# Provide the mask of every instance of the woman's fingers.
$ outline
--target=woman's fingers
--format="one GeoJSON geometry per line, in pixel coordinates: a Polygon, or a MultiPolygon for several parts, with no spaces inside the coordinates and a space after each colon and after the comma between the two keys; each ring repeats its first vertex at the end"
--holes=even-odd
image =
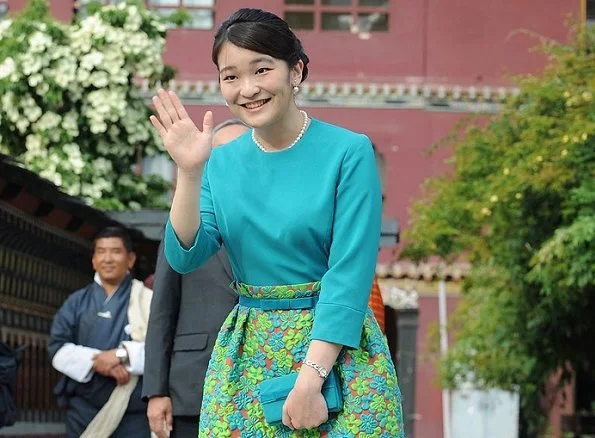
{"type": "Polygon", "coordinates": [[[173,123],[180,120],[177,110],[175,108],[169,93],[162,89],[161,88],[158,92],[162,105],[169,115],[173,123]]]}
{"type": "Polygon", "coordinates": [[[167,111],[164,106],[160,97],[161,96],[153,96],[152,101],[158,114],[161,123],[167,130],[171,127],[173,123],[172,119],[167,111]]]}
{"type": "Polygon", "coordinates": [[[156,116],[152,115],[150,117],[150,121],[157,131],[162,139],[163,140],[167,132],[164,126],[160,123],[158,118],[156,116]]]}
{"type": "Polygon", "coordinates": [[[282,409],[282,423],[286,426],[292,429],[295,429],[292,424],[291,419],[288,413],[287,414],[287,410],[284,406],[282,409]]]}
{"type": "Polygon", "coordinates": [[[171,100],[173,106],[179,118],[180,119],[189,118],[189,117],[184,107],[176,93],[172,91],[169,91],[168,93],[171,100]]]}
{"type": "Polygon", "coordinates": [[[213,128],[213,114],[211,111],[207,111],[204,116],[203,121],[203,133],[210,135],[212,134],[213,128]]]}

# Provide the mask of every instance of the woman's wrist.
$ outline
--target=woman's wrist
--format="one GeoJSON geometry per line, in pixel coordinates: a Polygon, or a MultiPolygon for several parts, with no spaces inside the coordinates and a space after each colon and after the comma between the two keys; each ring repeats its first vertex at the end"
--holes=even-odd
{"type": "Polygon", "coordinates": [[[301,390],[312,392],[320,392],[325,380],[319,375],[317,371],[305,365],[302,365],[296,381],[295,388],[301,390]]]}
{"type": "Polygon", "coordinates": [[[178,181],[183,180],[194,182],[201,179],[204,166],[204,163],[199,166],[191,169],[183,169],[178,166],[178,181]]]}

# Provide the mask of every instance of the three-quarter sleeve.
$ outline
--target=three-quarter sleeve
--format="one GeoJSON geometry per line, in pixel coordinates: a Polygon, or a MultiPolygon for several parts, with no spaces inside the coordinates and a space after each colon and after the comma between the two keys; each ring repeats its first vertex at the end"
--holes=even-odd
{"type": "Polygon", "coordinates": [[[192,246],[188,248],[184,248],[178,238],[174,230],[170,220],[167,221],[164,239],[164,250],[166,258],[171,267],[177,272],[181,274],[185,274],[194,270],[209,259],[212,255],[218,251],[221,246],[221,238],[217,224],[209,181],[208,161],[204,169],[201,183],[200,202],[200,225],[192,246]]]}
{"type": "Polygon", "coordinates": [[[371,143],[367,137],[362,135],[361,140],[350,147],[344,156],[336,189],[335,207],[332,228],[332,239],[327,271],[321,280],[320,299],[316,307],[313,330],[311,338],[355,348],[359,345],[374,274],[380,238],[381,216],[381,191],[377,168],[371,143]]]}

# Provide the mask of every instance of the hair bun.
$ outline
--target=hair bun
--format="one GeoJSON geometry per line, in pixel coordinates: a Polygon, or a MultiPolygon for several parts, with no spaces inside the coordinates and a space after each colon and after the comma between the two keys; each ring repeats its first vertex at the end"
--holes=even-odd
{"type": "Polygon", "coordinates": [[[273,13],[259,9],[249,8],[243,8],[238,10],[222,23],[216,32],[212,52],[212,60],[218,67],[218,55],[224,43],[229,42],[238,47],[267,55],[285,61],[291,69],[301,60],[303,64],[302,82],[307,78],[309,58],[305,54],[302,44],[286,22],[273,13]]]}

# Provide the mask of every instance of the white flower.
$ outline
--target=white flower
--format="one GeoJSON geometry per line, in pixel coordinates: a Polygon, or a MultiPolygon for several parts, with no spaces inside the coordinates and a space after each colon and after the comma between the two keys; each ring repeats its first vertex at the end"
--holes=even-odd
{"type": "Polygon", "coordinates": [[[29,39],[29,50],[34,53],[43,52],[44,50],[52,45],[52,39],[47,33],[43,33],[39,31],[32,33],[29,39]]]}
{"type": "Polygon", "coordinates": [[[92,15],[85,18],[81,23],[81,27],[79,32],[87,36],[91,36],[96,39],[102,39],[105,35],[107,30],[105,25],[102,21],[101,18],[96,15],[92,15]]]}
{"type": "Polygon", "coordinates": [[[75,58],[71,56],[67,56],[59,60],[55,68],[55,80],[57,84],[61,87],[66,89],[70,87],[72,83],[76,80],[77,67],[75,58]]]}
{"type": "Polygon", "coordinates": [[[33,151],[40,150],[42,146],[42,140],[40,136],[35,134],[31,134],[26,137],[26,147],[28,150],[33,151]]]}
{"type": "Polygon", "coordinates": [[[61,122],[61,117],[57,114],[53,112],[49,111],[44,113],[41,118],[37,121],[35,125],[38,130],[50,130],[55,128],[59,126],[61,122]]]}
{"type": "Polygon", "coordinates": [[[90,131],[95,134],[104,133],[107,129],[107,124],[104,122],[95,122],[90,124],[90,131]]]}
{"type": "Polygon", "coordinates": [[[18,130],[21,134],[25,133],[30,124],[30,123],[26,118],[22,117],[16,121],[16,126],[18,130]]]}
{"type": "Polygon", "coordinates": [[[94,180],[94,184],[98,190],[99,190],[103,192],[110,191],[113,189],[113,185],[111,182],[104,178],[99,177],[94,180]]]}
{"type": "MultiPolygon", "coordinates": [[[[40,176],[49,180],[55,184],[57,186],[61,186],[62,184],[62,176],[54,169],[56,168],[49,168],[45,169],[40,172],[40,176]]],[[[54,155],[50,156],[53,157],[54,155]]]]}
{"type": "Polygon", "coordinates": [[[0,20],[0,36],[1,38],[8,29],[9,29],[12,24],[12,20],[8,19],[4,18],[6,19],[0,20]]]}
{"type": "Polygon", "coordinates": [[[100,199],[102,194],[101,190],[97,187],[91,184],[82,184],[81,190],[81,194],[92,199],[100,199]]]}
{"type": "Polygon", "coordinates": [[[102,157],[99,157],[93,161],[93,166],[98,173],[101,174],[107,174],[112,171],[112,163],[106,159],[102,157]]]}
{"type": "Polygon", "coordinates": [[[14,73],[16,69],[16,65],[14,61],[11,57],[7,57],[0,65],[0,80],[6,78],[10,76],[14,73]]]}
{"type": "Polygon", "coordinates": [[[109,83],[107,73],[100,71],[96,71],[91,74],[90,81],[92,85],[98,88],[102,88],[107,86],[109,83]]]}
{"type": "Polygon", "coordinates": [[[71,143],[63,146],[64,153],[68,156],[68,160],[71,167],[75,174],[80,174],[84,168],[85,164],[84,162],[78,144],[71,143]]]}
{"type": "Polygon", "coordinates": [[[79,134],[77,115],[75,112],[72,111],[64,115],[62,122],[62,127],[67,131],[70,136],[75,137],[79,134]]]}
{"type": "Polygon", "coordinates": [[[82,57],[80,63],[80,67],[89,70],[94,70],[92,69],[102,64],[104,57],[103,53],[95,50],[87,54],[82,57]]]}
{"type": "Polygon", "coordinates": [[[131,6],[128,10],[128,14],[126,22],[123,29],[130,31],[138,31],[142,23],[142,18],[138,12],[138,8],[135,6],[131,6]]]}
{"type": "Polygon", "coordinates": [[[4,108],[9,108],[13,106],[14,104],[14,93],[11,91],[7,91],[2,95],[1,100],[2,104],[4,108]]]}
{"type": "Polygon", "coordinates": [[[31,87],[35,87],[41,83],[42,83],[43,79],[43,76],[40,74],[34,74],[30,76],[29,75],[28,82],[31,87]]]}
{"type": "Polygon", "coordinates": [[[123,186],[126,187],[135,187],[134,181],[133,181],[131,176],[127,174],[123,174],[118,180],[118,184],[123,186]]]}
{"type": "Polygon", "coordinates": [[[66,191],[69,195],[74,196],[79,196],[80,194],[81,189],[81,185],[79,181],[75,181],[72,183],[67,187],[66,186],[66,191]]]}
{"type": "Polygon", "coordinates": [[[22,70],[24,75],[28,76],[39,71],[43,66],[41,57],[37,56],[32,56],[28,53],[20,57],[20,62],[22,66],[22,70]]]}
{"type": "Polygon", "coordinates": [[[42,109],[35,104],[34,105],[27,107],[26,111],[23,111],[30,122],[34,122],[39,119],[39,118],[42,114],[42,109]]]}
{"type": "Polygon", "coordinates": [[[87,86],[90,77],[90,73],[89,71],[85,69],[79,68],[77,71],[77,80],[84,85],[87,86]]]}
{"type": "Polygon", "coordinates": [[[38,95],[43,96],[49,91],[49,85],[47,82],[43,82],[36,87],[36,88],[38,95]]]}

